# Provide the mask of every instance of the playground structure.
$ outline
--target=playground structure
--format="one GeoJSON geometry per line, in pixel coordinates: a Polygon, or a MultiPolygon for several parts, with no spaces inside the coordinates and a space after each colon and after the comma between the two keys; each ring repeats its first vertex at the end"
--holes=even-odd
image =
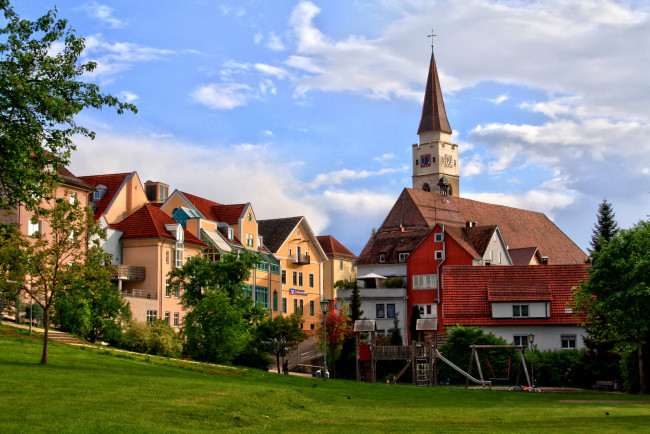
{"type": "Polygon", "coordinates": [[[437,349],[437,319],[418,319],[416,327],[420,335],[424,332],[433,332],[433,338],[425,342],[412,341],[411,345],[401,346],[377,346],[375,339],[375,320],[356,320],[354,326],[354,331],[356,335],[356,347],[357,351],[356,372],[357,381],[361,381],[362,363],[369,364],[369,381],[376,383],[377,362],[389,360],[407,360],[407,364],[391,382],[393,385],[410,367],[412,370],[413,386],[434,386],[438,384],[437,372],[438,368],[438,361],[441,361],[466,378],[466,389],[470,382],[491,388],[494,381],[506,380],[502,378],[491,378],[487,381],[484,377],[477,350],[495,348],[516,348],[520,350],[521,361],[517,377],[518,386],[522,367],[529,385],[531,385],[523,354],[525,346],[507,345],[471,345],[472,352],[470,358],[470,364],[467,372],[446,358],[437,349]],[[362,332],[369,333],[369,344],[361,344],[360,336],[362,332]],[[479,378],[472,377],[471,372],[474,361],[477,365],[479,378]]]}
{"type": "MultiPolygon", "coordinates": [[[[523,370],[528,386],[531,387],[532,385],[525,361],[524,352],[527,346],[519,345],[470,345],[471,350],[469,366],[467,373],[466,387],[469,387],[469,376],[471,376],[472,367],[475,361],[478,371],[480,380],[484,381],[483,373],[478,353],[478,350],[499,349],[518,349],[520,361],[516,381],[516,386],[519,386],[522,369],[523,370]]],[[[506,377],[496,377],[488,359],[486,355],[486,362],[492,374],[492,376],[489,381],[491,382],[502,381],[509,381],[509,376],[511,359],[509,359],[506,377]]]]}

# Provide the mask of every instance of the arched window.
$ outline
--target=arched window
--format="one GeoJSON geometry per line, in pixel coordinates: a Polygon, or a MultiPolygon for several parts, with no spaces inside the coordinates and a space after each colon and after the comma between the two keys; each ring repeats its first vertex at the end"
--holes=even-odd
{"type": "Polygon", "coordinates": [[[422,190],[426,192],[429,192],[430,191],[430,187],[428,183],[424,183],[422,187],[422,190]]]}

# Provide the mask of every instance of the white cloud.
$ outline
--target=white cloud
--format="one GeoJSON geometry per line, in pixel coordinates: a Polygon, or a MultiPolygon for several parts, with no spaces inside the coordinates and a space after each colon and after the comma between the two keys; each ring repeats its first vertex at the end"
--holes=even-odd
{"type": "Polygon", "coordinates": [[[231,109],[236,107],[245,105],[249,99],[254,98],[251,88],[245,84],[231,83],[222,83],[218,84],[210,84],[202,86],[194,90],[191,95],[192,100],[205,106],[212,109],[231,109]]]}
{"type": "Polygon", "coordinates": [[[123,91],[119,93],[120,98],[126,102],[131,103],[138,100],[139,99],[138,95],[135,94],[127,91],[123,91]]]}
{"type": "Polygon", "coordinates": [[[282,42],[281,38],[273,32],[270,32],[268,37],[268,41],[266,45],[267,47],[268,48],[274,51],[281,51],[285,49],[284,45],[282,42]]]}
{"type": "Polygon", "coordinates": [[[119,28],[125,26],[126,22],[117,18],[113,16],[114,9],[108,6],[99,4],[95,1],[86,3],[81,6],[81,9],[85,11],[87,15],[91,17],[96,18],[106,23],[111,27],[115,28],[119,28]]]}
{"type": "Polygon", "coordinates": [[[344,169],[327,173],[319,174],[312,181],[305,184],[305,187],[309,189],[315,189],[324,185],[339,185],[347,181],[359,179],[364,179],[369,177],[401,172],[408,170],[409,169],[405,166],[398,168],[387,168],[376,171],[369,171],[365,170],[357,171],[348,169],[344,169]]]}
{"type": "Polygon", "coordinates": [[[462,163],[460,166],[460,173],[462,177],[468,177],[480,174],[484,172],[484,168],[483,159],[479,154],[474,154],[471,159],[463,159],[462,163]]]}
{"type": "Polygon", "coordinates": [[[226,16],[243,17],[246,13],[246,9],[242,7],[232,7],[221,4],[220,7],[222,14],[226,16]]]}
{"type": "Polygon", "coordinates": [[[281,79],[285,78],[288,74],[288,73],[285,69],[277,67],[270,65],[259,63],[254,65],[255,69],[266,75],[270,75],[281,79]]]}
{"type": "Polygon", "coordinates": [[[508,100],[509,98],[510,97],[506,94],[502,94],[492,99],[487,100],[491,102],[494,103],[492,104],[498,105],[508,100]]]}
{"type": "Polygon", "coordinates": [[[373,161],[376,161],[381,163],[385,163],[389,161],[389,160],[393,160],[395,157],[396,156],[392,153],[385,153],[380,156],[376,157],[373,158],[373,161]]]}

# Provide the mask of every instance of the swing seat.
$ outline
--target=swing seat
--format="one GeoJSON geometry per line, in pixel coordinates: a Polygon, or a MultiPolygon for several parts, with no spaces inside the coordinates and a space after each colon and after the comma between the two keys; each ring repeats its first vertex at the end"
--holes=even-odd
{"type": "Polygon", "coordinates": [[[510,378],[490,378],[490,381],[498,381],[505,382],[510,380],[510,378]]]}

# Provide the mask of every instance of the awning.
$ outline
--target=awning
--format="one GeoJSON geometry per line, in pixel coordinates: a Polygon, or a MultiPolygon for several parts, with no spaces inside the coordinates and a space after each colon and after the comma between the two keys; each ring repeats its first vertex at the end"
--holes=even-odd
{"type": "Polygon", "coordinates": [[[379,279],[386,279],[388,278],[374,273],[370,273],[361,276],[357,276],[357,279],[372,279],[370,278],[379,279]]]}

